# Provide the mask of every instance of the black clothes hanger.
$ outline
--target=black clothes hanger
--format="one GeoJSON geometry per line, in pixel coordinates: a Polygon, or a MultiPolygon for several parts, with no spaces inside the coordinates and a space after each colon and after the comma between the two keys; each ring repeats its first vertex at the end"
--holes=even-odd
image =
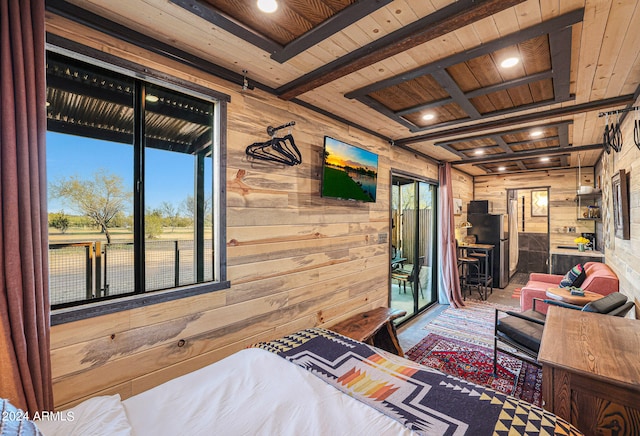
{"type": "Polygon", "coordinates": [[[256,159],[281,163],[286,165],[293,166],[301,163],[302,159],[301,154],[295,143],[293,136],[289,134],[281,138],[275,137],[268,141],[253,143],[246,148],[246,152],[247,156],[256,159]]]}
{"type": "Polygon", "coordinates": [[[277,127],[267,126],[267,133],[271,136],[270,140],[263,142],[256,142],[250,145],[246,149],[246,153],[250,158],[279,163],[292,166],[302,163],[302,157],[300,152],[296,145],[293,137],[290,133],[282,137],[275,137],[275,132],[284,128],[295,125],[295,121],[290,122],[277,127]]]}

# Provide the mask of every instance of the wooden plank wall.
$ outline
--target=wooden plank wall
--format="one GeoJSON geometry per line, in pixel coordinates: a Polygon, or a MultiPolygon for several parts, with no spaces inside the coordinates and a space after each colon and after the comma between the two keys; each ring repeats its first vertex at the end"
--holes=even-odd
{"type": "Polygon", "coordinates": [[[532,200],[532,189],[520,189],[517,191],[518,209],[518,229],[520,232],[535,233],[547,233],[548,225],[546,216],[531,216],[532,200]],[[523,210],[523,204],[524,206],[524,213],[523,210]]]}
{"type": "MultiPolygon", "coordinates": [[[[481,200],[486,199],[490,201],[492,213],[507,213],[506,194],[506,189],[526,189],[544,187],[549,187],[549,221],[550,245],[571,245],[576,236],[583,232],[595,232],[595,223],[591,221],[578,221],[576,198],[578,171],[574,169],[564,169],[501,175],[475,176],[474,181],[475,198],[481,200]],[[569,227],[576,227],[576,233],[569,233],[569,227]]],[[[593,185],[594,168],[581,168],[582,185],[593,185]]],[[[528,208],[525,213],[530,215],[528,208]]]]}
{"type": "MultiPolygon", "coordinates": [[[[328,326],[361,311],[388,304],[389,262],[389,196],[390,174],[393,168],[433,179],[438,177],[437,166],[432,161],[391,146],[383,140],[257,90],[242,92],[240,88],[199,71],[193,70],[48,13],[47,31],[171,75],[231,95],[231,102],[228,109],[227,220],[228,277],[233,285],[228,290],[52,327],[51,343],[55,402],[57,408],[68,407],[90,396],[117,393],[125,398],[220,359],[257,341],[270,339],[310,326],[328,326]],[[323,138],[326,134],[380,154],[377,202],[364,204],[319,198],[323,138]],[[284,168],[247,163],[244,150],[248,144],[267,139],[265,127],[295,120],[293,135],[303,157],[302,165],[284,168]]],[[[467,200],[472,190],[472,178],[456,171],[455,183],[467,200]]]]}
{"type": "MultiPolygon", "coordinates": [[[[621,151],[608,154],[604,153],[597,174],[602,179],[603,193],[603,227],[606,263],[615,271],[620,280],[620,291],[637,302],[640,297],[640,167],[640,151],[634,142],[634,124],[637,117],[632,111],[622,124],[623,144],[621,151]],[[624,240],[615,236],[612,219],[611,177],[623,168],[628,175],[630,231],[630,240],[624,240]]],[[[601,120],[596,127],[601,130],[604,128],[604,121],[601,120]]],[[[636,319],[640,314],[640,310],[636,308],[636,319]]],[[[640,99],[635,102],[635,106],[640,105],[640,99]]]]}
{"type": "Polygon", "coordinates": [[[456,228],[456,240],[461,241],[467,235],[468,229],[464,228],[462,229],[458,227],[462,222],[467,220],[467,211],[469,202],[474,199],[473,177],[466,173],[453,169],[452,172],[452,190],[454,194],[454,198],[461,198],[463,207],[461,215],[454,215],[454,221],[456,228]]]}

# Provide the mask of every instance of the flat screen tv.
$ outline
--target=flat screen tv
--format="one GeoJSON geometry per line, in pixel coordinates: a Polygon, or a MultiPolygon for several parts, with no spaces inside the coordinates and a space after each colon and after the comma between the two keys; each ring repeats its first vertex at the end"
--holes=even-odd
{"type": "Polygon", "coordinates": [[[375,202],[376,198],[378,163],[378,155],[364,149],[351,145],[328,136],[324,136],[324,152],[322,182],[322,197],[368,202],[375,202]]]}

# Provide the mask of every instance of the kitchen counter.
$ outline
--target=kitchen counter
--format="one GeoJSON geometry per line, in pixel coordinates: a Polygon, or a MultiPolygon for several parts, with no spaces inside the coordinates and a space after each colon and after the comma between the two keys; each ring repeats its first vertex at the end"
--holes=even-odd
{"type": "Polygon", "coordinates": [[[585,250],[584,252],[580,252],[577,248],[573,249],[569,248],[560,248],[563,246],[558,246],[551,248],[550,253],[552,255],[556,254],[561,255],[579,256],[596,257],[600,258],[604,257],[604,253],[597,250],[585,250]]]}
{"type": "Polygon", "coordinates": [[[550,249],[551,273],[554,274],[561,274],[563,275],[578,263],[583,264],[587,262],[604,262],[604,255],[602,252],[595,250],[585,250],[584,252],[580,252],[577,248],[562,248],[562,246],[557,246],[550,249]]]}

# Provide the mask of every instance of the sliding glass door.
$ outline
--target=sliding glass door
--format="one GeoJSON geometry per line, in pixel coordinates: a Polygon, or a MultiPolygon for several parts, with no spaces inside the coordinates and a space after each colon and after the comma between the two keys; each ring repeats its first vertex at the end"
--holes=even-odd
{"type": "Polygon", "coordinates": [[[405,310],[407,314],[400,322],[407,320],[436,301],[437,269],[435,252],[436,246],[436,236],[435,232],[437,199],[435,184],[404,175],[394,174],[392,178],[391,197],[391,260],[390,307],[405,310]]]}

